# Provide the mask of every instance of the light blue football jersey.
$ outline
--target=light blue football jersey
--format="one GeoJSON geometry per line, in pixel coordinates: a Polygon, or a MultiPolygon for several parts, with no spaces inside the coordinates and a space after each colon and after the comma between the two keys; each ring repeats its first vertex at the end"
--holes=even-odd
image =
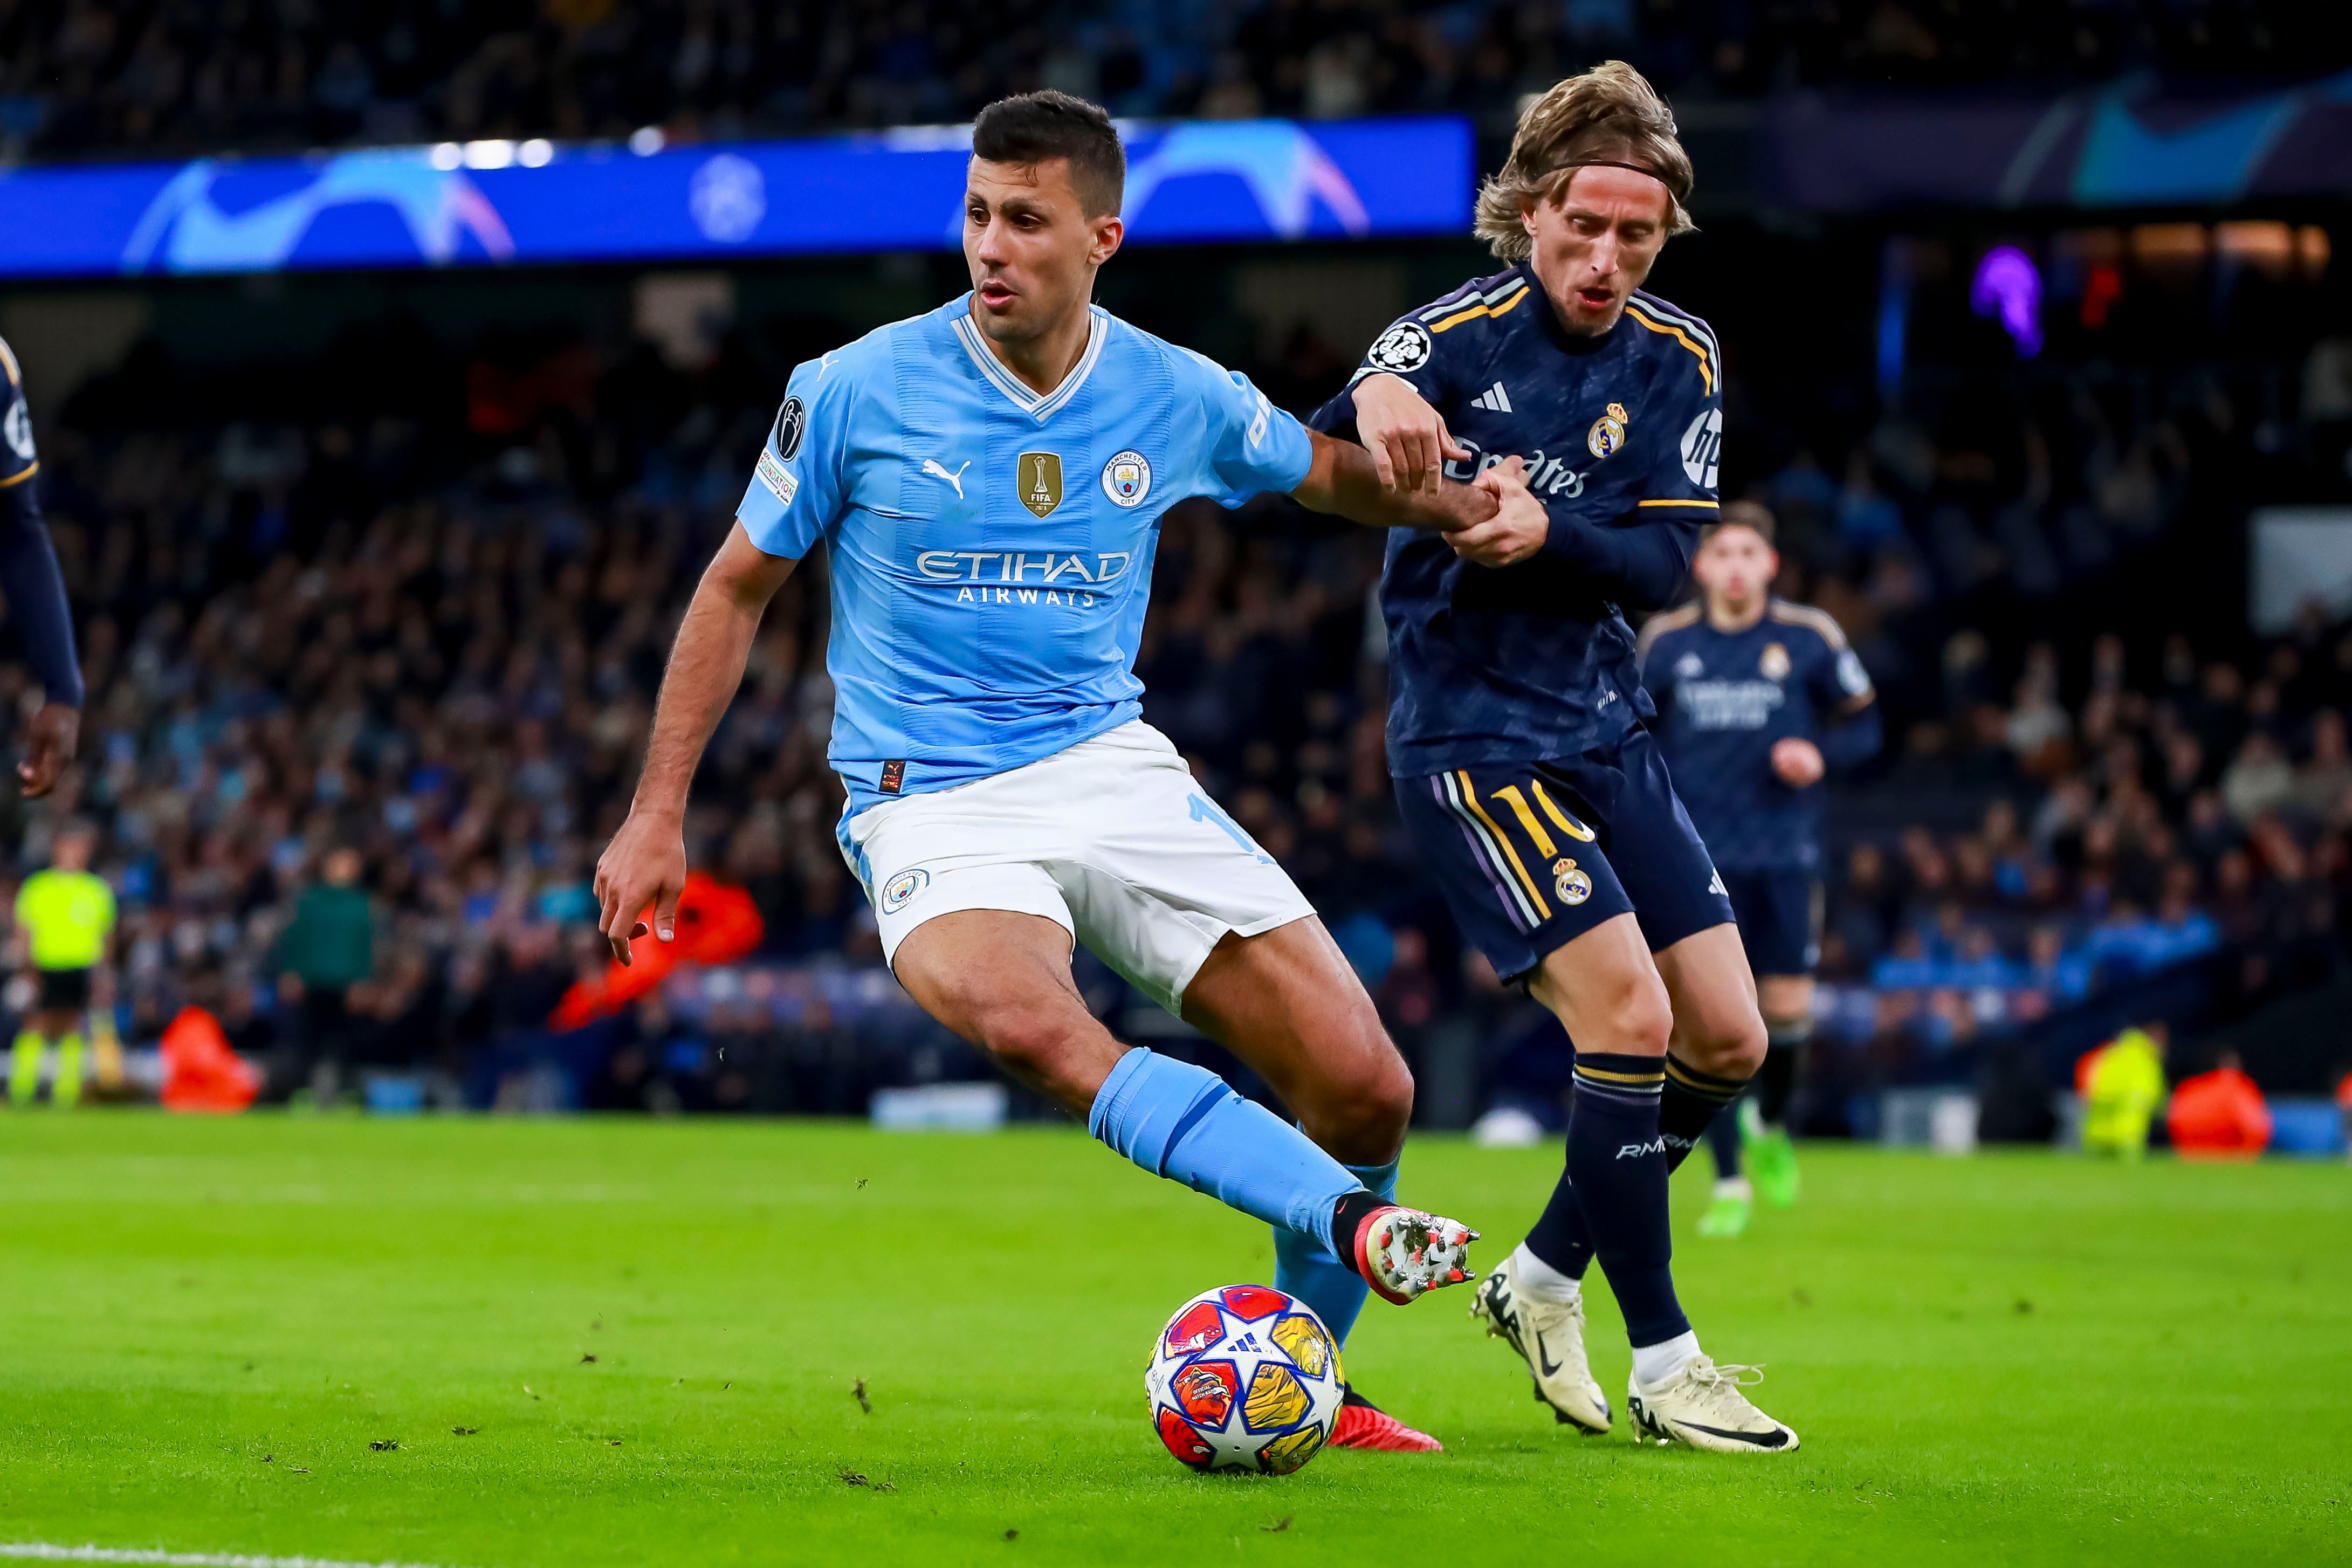
{"type": "Polygon", "coordinates": [[[1076,367],[1052,394],[1039,396],[1001,365],[971,318],[969,294],[925,315],[891,324],[796,370],[737,515],[753,543],[768,554],[800,559],[822,539],[831,564],[832,624],[827,659],[836,704],[828,760],[848,787],[850,815],[887,798],[946,789],[1032,763],[1138,717],[1142,685],[1133,672],[1161,516],[1175,501],[1205,495],[1231,507],[1261,491],[1294,489],[1311,467],[1309,437],[1244,378],[1094,308],[1089,342],[1076,367]]]}

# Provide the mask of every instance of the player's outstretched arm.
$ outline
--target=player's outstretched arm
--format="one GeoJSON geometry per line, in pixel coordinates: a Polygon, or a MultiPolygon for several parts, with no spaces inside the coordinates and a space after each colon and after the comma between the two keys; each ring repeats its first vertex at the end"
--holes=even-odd
{"type": "Polygon", "coordinates": [[[630,963],[629,940],[647,931],[638,914],[653,904],[655,934],[664,943],[673,941],[677,906],[686,877],[683,823],[690,783],[705,746],[740,684],[750,648],[766,605],[799,563],[758,550],[740,521],[734,524],[705,573],[684,616],[666,668],[644,765],[626,820],[598,862],[594,881],[602,931],[623,964],[630,963]]]}
{"type": "Polygon", "coordinates": [[[1363,447],[1309,430],[1313,463],[1306,479],[1289,493],[1310,510],[1339,516],[1373,528],[1407,527],[1457,531],[1486,521],[1496,516],[1500,499],[1490,488],[1444,482],[1435,468],[1428,469],[1420,487],[1403,490],[1384,485],[1370,455],[1363,447]]]}

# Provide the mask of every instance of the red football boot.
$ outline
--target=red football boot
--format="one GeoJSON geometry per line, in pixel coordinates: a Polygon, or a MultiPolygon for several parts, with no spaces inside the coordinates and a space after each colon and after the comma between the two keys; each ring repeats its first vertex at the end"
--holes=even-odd
{"type": "Polygon", "coordinates": [[[1343,1403],[1328,1446],[1398,1453],[1443,1452],[1441,1441],[1403,1424],[1366,1399],[1350,1385],[1344,1391],[1343,1403]]]}

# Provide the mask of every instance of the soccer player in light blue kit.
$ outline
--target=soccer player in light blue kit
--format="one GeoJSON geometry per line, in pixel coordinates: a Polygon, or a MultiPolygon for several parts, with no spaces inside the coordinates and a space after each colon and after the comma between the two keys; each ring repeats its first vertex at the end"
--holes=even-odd
{"type": "MultiPolygon", "coordinates": [[[[680,626],[631,814],[597,868],[603,929],[623,958],[649,903],[656,939],[667,942],[686,869],[681,825],[695,761],[737,688],[762,607],[800,560],[822,542],[831,563],[835,717],[828,759],[848,790],[840,846],[873,903],[886,958],[920,1005],[1146,1170],[1194,1187],[1276,1226],[1278,1286],[1307,1300],[1343,1342],[1370,1287],[1397,1303],[1466,1278],[1466,1226],[1391,1202],[1412,1084],[1361,986],[1288,877],[1206,795],[1169,741],[1140,721],[1136,658],[1160,514],[1176,500],[1205,495],[1230,506],[1268,489],[1370,525],[1460,529],[1538,505],[1509,467],[1466,484],[1385,491],[1362,448],[1310,434],[1240,377],[1090,307],[1095,271],[1118,248],[1124,154],[1101,109],[1045,91],[992,104],[975,123],[963,234],[973,292],[797,368],[737,517],[680,626]],[[1262,1073],[1298,1125],[1246,1100],[1205,1069],[1118,1042],[1087,1010],[1069,973],[1073,940],[1262,1073]]],[[[1398,1449],[1438,1446],[1356,1398],[1334,1441],[1398,1449]]]]}

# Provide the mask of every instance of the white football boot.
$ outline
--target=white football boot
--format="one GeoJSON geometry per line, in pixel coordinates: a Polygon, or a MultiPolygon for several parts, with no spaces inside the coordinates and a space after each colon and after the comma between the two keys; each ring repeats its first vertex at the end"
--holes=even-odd
{"type": "Polygon", "coordinates": [[[1433,1289],[1468,1280],[1467,1245],[1480,1235],[1461,1223],[1415,1209],[1388,1204],[1364,1215],[1351,1244],[1356,1272],[1383,1299],[1397,1305],[1406,1303],[1433,1289]]]}
{"type": "Polygon", "coordinates": [[[1781,1453],[1797,1451],[1801,1442],[1793,1429],[1759,1411],[1740,1390],[1761,1383],[1760,1366],[1717,1365],[1703,1353],[1691,1357],[1677,1372],[1657,1384],[1645,1385],[1635,1377],[1629,1380],[1629,1415],[1635,1426],[1637,1440],[1681,1441],[1696,1447],[1728,1453],[1781,1453]]]}
{"type": "Polygon", "coordinates": [[[1613,1422],[1611,1406],[1590,1369],[1584,1343],[1585,1313],[1580,1297],[1566,1303],[1542,1300],[1524,1292],[1514,1264],[1509,1255],[1479,1283],[1470,1314],[1485,1320],[1486,1335],[1507,1341],[1526,1360],[1538,1400],[1550,1407],[1557,1422],[1592,1435],[1606,1434],[1613,1422]]]}

